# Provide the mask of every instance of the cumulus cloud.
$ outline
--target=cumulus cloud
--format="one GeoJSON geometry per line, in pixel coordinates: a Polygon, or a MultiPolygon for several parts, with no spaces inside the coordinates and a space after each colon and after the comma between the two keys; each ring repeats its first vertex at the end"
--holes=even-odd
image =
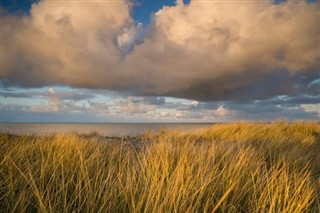
{"type": "Polygon", "coordinates": [[[151,27],[143,33],[142,25],[135,24],[130,15],[131,3],[125,0],[93,2],[73,1],[56,1],[44,0],[32,5],[30,16],[19,16],[5,15],[1,17],[3,25],[1,32],[3,40],[1,47],[3,63],[1,77],[7,85],[18,85],[24,87],[37,87],[47,85],[60,84],[75,87],[95,88],[129,92],[133,95],[170,96],[204,101],[215,100],[219,101],[265,99],[281,95],[295,96],[312,93],[319,69],[320,61],[319,2],[312,3],[290,0],[281,4],[274,4],[270,1],[191,1],[187,6],[181,2],[171,7],[164,7],[156,13],[151,27]]]}
{"type": "Polygon", "coordinates": [[[118,60],[121,54],[120,50],[117,46],[116,38],[122,29],[133,22],[130,16],[130,5],[126,0],[120,1],[56,1],[44,0],[33,4],[30,12],[30,16],[15,16],[5,15],[1,17],[2,25],[1,35],[2,39],[1,47],[3,64],[2,68],[1,77],[8,80],[10,84],[14,84],[25,87],[35,87],[53,84],[61,84],[94,88],[112,88],[118,74],[118,60]]]}
{"type": "Polygon", "coordinates": [[[143,25],[140,23],[136,24],[138,25],[133,25],[129,27],[123,29],[123,32],[117,36],[117,44],[121,52],[124,56],[126,55],[134,49],[134,46],[142,42],[143,40],[143,25]]]}
{"type": "Polygon", "coordinates": [[[189,5],[180,4],[174,7],[165,7],[156,14],[154,32],[150,37],[146,38],[144,43],[136,48],[134,53],[127,57],[129,67],[140,66],[139,70],[144,70],[146,83],[142,84],[141,90],[153,93],[184,97],[201,100],[218,100],[266,98],[282,94],[294,94],[306,85],[300,84],[301,79],[310,76],[314,79],[319,67],[319,48],[320,38],[318,25],[319,15],[319,4],[308,4],[302,1],[289,1],[280,5],[271,4],[271,1],[263,1],[241,2],[192,1],[189,5]]]}

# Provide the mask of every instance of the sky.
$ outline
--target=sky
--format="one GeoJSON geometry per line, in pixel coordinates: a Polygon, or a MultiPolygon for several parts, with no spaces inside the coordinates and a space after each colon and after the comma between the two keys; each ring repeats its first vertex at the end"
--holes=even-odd
{"type": "Polygon", "coordinates": [[[272,0],[257,1],[201,0],[90,0],[2,0],[0,10],[1,25],[0,35],[1,65],[0,122],[230,122],[239,120],[258,121],[272,121],[277,119],[298,120],[320,120],[320,1],[272,0]]]}

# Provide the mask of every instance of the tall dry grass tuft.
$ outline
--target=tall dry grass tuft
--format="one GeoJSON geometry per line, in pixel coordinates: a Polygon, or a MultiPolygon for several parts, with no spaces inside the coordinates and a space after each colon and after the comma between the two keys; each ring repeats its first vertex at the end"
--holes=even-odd
{"type": "Polygon", "coordinates": [[[299,122],[293,123],[279,122],[264,124],[238,122],[236,123],[215,125],[211,128],[195,131],[191,133],[173,132],[146,133],[139,144],[134,144],[129,141],[106,141],[96,133],[89,136],[73,134],[47,136],[31,135],[16,136],[1,133],[0,146],[0,207],[2,212],[79,212],[213,212],[320,212],[320,124],[313,122],[299,122]]]}

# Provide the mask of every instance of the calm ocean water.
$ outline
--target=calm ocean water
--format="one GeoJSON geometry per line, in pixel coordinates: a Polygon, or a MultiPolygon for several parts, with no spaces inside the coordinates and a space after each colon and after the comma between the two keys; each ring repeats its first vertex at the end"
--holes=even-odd
{"type": "Polygon", "coordinates": [[[135,135],[137,135],[147,131],[170,130],[192,131],[201,128],[209,127],[214,124],[202,123],[138,123],[98,123],[100,124],[92,123],[0,123],[0,132],[7,132],[17,134],[34,134],[32,133],[41,134],[64,133],[74,132],[83,133],[89,133],[95,131],[103,135],[108,136],[135,135]]]}

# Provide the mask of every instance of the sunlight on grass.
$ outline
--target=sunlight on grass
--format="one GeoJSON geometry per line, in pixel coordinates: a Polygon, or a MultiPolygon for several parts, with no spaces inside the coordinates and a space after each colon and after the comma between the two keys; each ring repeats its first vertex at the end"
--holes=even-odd
{"type": "Polygon", "coordinates": [[[190,133],[166,131],[155,133],[144,133],[139,144],[134,144],[127,140],[110,142],[97,134],[88,135],[72,134],[45,136],[18,136],[1,134],[0,149],[0,203],[1,211],[12,212],[38,211],[43,212],[70,212],[74,211],[91,212],[289,212],[320,212],[320,125],[315,122],[298,122],[294,123],[278,122],[266,124],[238,122],[236,123],[215,125],[208,129],[203,129],[190,133]]]}

